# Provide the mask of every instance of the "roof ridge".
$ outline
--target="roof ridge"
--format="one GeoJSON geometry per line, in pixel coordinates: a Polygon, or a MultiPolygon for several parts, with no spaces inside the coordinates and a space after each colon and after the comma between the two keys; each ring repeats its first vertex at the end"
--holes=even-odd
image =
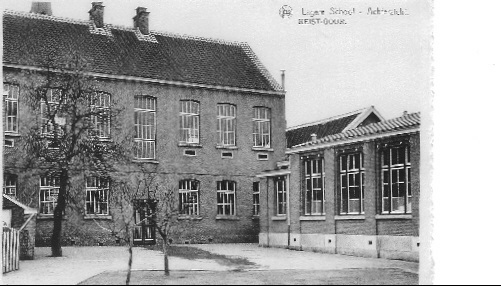
{"type": "Polygon", "coordinates": [[[372,107],[373,106],[368,106],[370,107],[363,108],[353,111],[334,116],[324,119],[319,120],[312,122],[302,124],[293,126],[286,129],[286,131],[288,131],[304,127],[307,127],[331,121],[340,119],[346,117],[361,113],[366,110],[372,107]]]}
{"type": "MultiPolygon", "coordinates": [[[[3,14],[19,16],[36,19],[51,20],[59,22],[65,22],[69,23],[85,25],[89,25],[89,23],[92,23],[91,20],[84,20],[71,18],[67,17],[63,17],[51,15],[47,15],[35,13],[5,9],[3,14]]],[[[248,43],[236,41],[230,41],[217,38],[212,38],[182,34],[175,33],[162,31],[151,30],[149,34],[155,35],[178,38],[182,39],[186,39],[223,44],[235,46],[242,46],[248,43]]],[[[103,24],[107,28],[125,31],[135,32],[138,29],[130,26],[107,23],[103,24]]]]}
{"type": "Polygon", "coordinates": [[[309,145],[313,145],[325,142],[334,141],[334,140],[360,136],[388,131],[400,128],[407,127],[420,124],[420,112],[413,112],[415,113],[410,113],[394,118],[382,121],[369,124],[365,126],[359,127],[323,137],[318,139],[314,141],[310,141],[299,144],[291,147],[292,148],[305,146],[309,145]]]}

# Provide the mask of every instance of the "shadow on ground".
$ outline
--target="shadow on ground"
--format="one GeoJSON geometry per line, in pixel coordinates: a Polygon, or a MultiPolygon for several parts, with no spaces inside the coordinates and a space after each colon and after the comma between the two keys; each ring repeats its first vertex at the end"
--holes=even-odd
{"type": "MultiPolygon", "coordinates": [[[[197,248],[192,247],[174,246],[169,246],[168,253],[170,257],[177,257],[185,259],[193,260],[197,260],[201,259],[206,260],[212,260],[216,262],[221,265],[225,266],[241,268],[255,268],[256,264],[243,257],[228,256],[214,253],[204,250],[197,248]]],[[[151,245],[144,248],[151,250],[163,251],[161,245],[151,245]]]]}
{"type": "MultiPolygon", "coordinates": [[[[245,271],[173,271],[170,276],[165,276],[162,271],[133,271],[130,285],[214,285],[218,284],[227,285],[263,285],[267,284],[274,285],[284,285],[288,284],[297,285],[312,285],[316,284],[333,285],[418,285],[418,275],[397,269],[344,269],[342,270],[331,270],[327,271],[323,270],[291,270],[245,271]]],[[[105,272],[82,282],[78,285],[111,285],[119,283],[121,281],[125,282],[126,271],[115,271],[113,272],[105,272]]]]}

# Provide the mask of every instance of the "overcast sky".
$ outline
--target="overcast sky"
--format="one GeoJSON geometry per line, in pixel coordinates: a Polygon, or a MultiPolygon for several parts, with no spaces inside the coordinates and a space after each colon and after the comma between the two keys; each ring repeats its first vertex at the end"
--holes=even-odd
{"type": "MultiPolygon", "coordinates": [[[[374,105],[386,119],[401,115],[403,111],[427,111],[423,103],[429,101],[430,87],[430,13],[427,1],[414,0],[410,1],[329,1],[311,0],[307,1],[287,0],[206,1],[168,0],[164,1],[138,0],[104,0],[105,10],[104,21],[115,25],[132,26],[132,19],[138,6],[147,7],[150,12],[150,30],[222,39],[230,41],[248,42],[257,55],[276,80],[280,83],[280,69],[286,69],[286,112],[288,127],[341,114],[374,105]],[[298,25],[299,19],[311,17],[302,13],[314,10],[324,10],[326,14],[312,18],[329,19],[345,19],[346,25],[307,24],[298,25]],[[409,15],[367,15],[369,8],[402,9],[409,15]],[[332,9],[355,9],[355,14],[350,16],[327,15],[332,9]],[[291,18],[282,18],[278,12],[283,5],[291,6],[293,13],[291,18]]],[[[53,16],[87,20],[92,0],[57,0],[52,2],[53,16]]],[[[2,0],[3,9],[29,12],[32,1],[2,0]]]]}

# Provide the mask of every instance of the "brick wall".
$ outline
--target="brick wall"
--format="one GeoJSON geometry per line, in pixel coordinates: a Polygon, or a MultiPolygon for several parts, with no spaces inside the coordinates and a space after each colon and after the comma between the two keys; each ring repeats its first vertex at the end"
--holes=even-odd
{"type": "MultiPolygon", "coordinates": [[[[197,179],[200,183],[200,220],[179,221],[183,225],[188,225],[174,239],[174,241],[209,242],[256,242],[259,231],[259,220],[252,217],[252,183],[258,180],[254,177],[262,171],[274,168],[277,161],[284,159],[285,143],[285,101],[283,96],[211,90],[132,82],[100,80],[97,84],[99,90],[110,93],[114,105],[123,111],[112,123],[112,137],[119,142],[134,131],[134,95],[149,95],[157,98],[157,137],[156,146],[157,162],[145,164],[157,169],[160,179],[168,184],[170,189],[177,190],[179,179],[197,179]],[[200,146],[179,146],[179,100],[196,100],[200,103],[200,146]],[[217,103],[230,103],[237,106],[236,149],[217,149],[217,103]],[[237,220],[216,220],[216,184],[217,180],[234,180],[237,185],[237,220]],[[272,151],[253,150],[252,121],[254,106],[270,107],[272,116],[271,127],[272,132],[271,145],[272,151]],[[224,151],[233,152],[233,159],[223,159],[220,154],[224,151]],[[195,150],[197,154],[194,158],[183,155],[186,149],[195,150]],[[267,153],[270,159],[263,161],[257,159],[257,153],[267,153]]],[[[83,172],[73,172],[71,182],[77,206],[66,210],[66,219],[63,225],[63,245],[90,245],[103,244],[112,245],[116,243],[114,239],[94,222],[83,218],[83,203],[85,199],[83,172]]],[[[18,176],[18,193],[23,202],[38,209],[38,193],[40,176],[45,170],[30,169],[25,170],[17,155],[21,151],[21,138],[16,138],[15,147],[5,151],[5,170],[18,176]]],[[[14,70],[4,69],[4,82],[16,83],[21,86],[19,108],[21,133],[26,132],[30,122],[35,122],[36,117],[28,107],[26,101],[27,92],[24,87],[32,81],[14,70]]],[[[53,220],[40,218],[36,231],[37,245],[49,245],[53,220]]],[[[131,178],[137,170],[136,166],[123,166],[123,170],[131,173],[131,178]]]]}
{"type": "MultiPolygon", "coordinates": [[[[375,235],[408,236],[419,236],[419,163],[420,157],[419,134],[411,134],[345,145],[309,153],[307,154],[323,154],[325,165],[325,217],[321,220],[301,220],[303,193],[302,179],[304,170],[302,157],[306,154],[290,154],[290,185],[291,233],[312,234],[327,234],[362,235],[370,236],[375,235]],[[381,204],[382,196],[381,192],[380,151],[378,146],[382,144],[402,141],[410,147],[411,165],[412,212],[412,216],[405,216],[392,219],[381,219],[381,204]],[[339,156],[348,152],[362,152],[365,170],[365,185],[364,214],[355,219],[341,219],[340,208],[339,156]]],[[[269,233],[286,233],[285,221],[274,221],[261,218],[262,222],[270,224],[269,233]]],[[[269,211],[272,215],[275,197],[271,195],[268,198],[269,211]]],[[[269,185],[270,194],[273,194],[273,186],[269,185]]],[[[268,232],[268,228],[263,228],[260,232],[268,232]]],[[[262,197],[262,203],[267,199],[262,197]]],[[[269,182],[274,180],[270,177],[269,182]]],[[[262,204],[263,210],[266,206],[262,204]]]]}

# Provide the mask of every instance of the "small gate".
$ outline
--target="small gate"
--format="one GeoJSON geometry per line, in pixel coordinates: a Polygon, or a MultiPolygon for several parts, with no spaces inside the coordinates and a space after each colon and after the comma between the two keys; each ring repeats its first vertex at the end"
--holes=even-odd
{"type": "Polygon", "coordinates": [[[3,273],[5,273],[19,269],[20,242],[19,237],[20,239],[19,231],[7,227],[3,227],[2,248],[2,257],[3,273]]]}

